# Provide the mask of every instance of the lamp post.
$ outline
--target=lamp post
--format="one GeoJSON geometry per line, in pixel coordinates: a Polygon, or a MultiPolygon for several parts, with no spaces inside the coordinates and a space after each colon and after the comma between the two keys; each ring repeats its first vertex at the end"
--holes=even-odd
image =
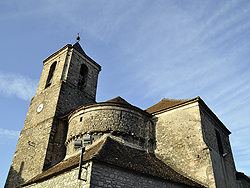
{"type": "Polygon", "coordinates": [[[81,154],[80,158],[79,167],[78,179],[82,180],[81,179],[82,162],[83,154],[85,151],[85,147],[83,146],[82,148],[82,140],[75,140],[74,143],[74,148],[77,149],[81,149],[81,154]]]}

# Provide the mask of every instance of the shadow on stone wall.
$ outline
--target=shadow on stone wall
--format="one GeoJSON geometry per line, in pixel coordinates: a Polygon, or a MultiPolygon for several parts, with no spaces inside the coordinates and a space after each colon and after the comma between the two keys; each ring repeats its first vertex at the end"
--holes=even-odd
{"type": "Polygon", "coordinates": [[[150,142],[149,142],[151,146],[153,151],[152,152],[154,155],[155,153],[155,151],[157,147],[156,142],[156,124],[158,120],[158,117],[154,117],[154,120],[152,122],[152,126],[150,128],[149,133],[149,137],[151,138],[150,142]]]}
{"type": "Polygon", "coordinates": [[[24,161],[22,161],[20,167],[19,172],[17,172],[11,165],[8,175],[4,188],[12,188],[25,182],[23,178],[22,177],[22,173],[24,165],[24,161]]]}

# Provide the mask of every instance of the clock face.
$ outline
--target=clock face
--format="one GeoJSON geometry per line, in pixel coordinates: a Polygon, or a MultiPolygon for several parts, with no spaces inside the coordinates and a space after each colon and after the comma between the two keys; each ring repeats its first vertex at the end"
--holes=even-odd
{"type": "Polygon", "coordinates": [[[44,106],[42,102],[38,107],[37,109],[37,113],[41,112],[43,108],[43,107],[44,106]]]}

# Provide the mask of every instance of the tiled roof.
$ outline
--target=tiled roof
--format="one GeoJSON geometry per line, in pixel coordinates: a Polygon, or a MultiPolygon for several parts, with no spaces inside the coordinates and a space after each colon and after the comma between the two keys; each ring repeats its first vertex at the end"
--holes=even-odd
{"type": "Polygon", "coordinates": [[[143,110],[140,108],[132,105],[124,99],[122,97],[118,96],[117,97],[112,99],[105,102],[98,103],[98,104],[102,104],[107,105],[116,104],[120,105],[124,107],[128,107],[138,111],[145,114],[145,115],[149,117],[152,115],[150,114],[144,110],[143,110]]]}
{"type": "Polygon", "coordinates": [[[115,98],[107,101],[105,102],[119,103],[121,104],[132,105],[129,103],[125,100],[119,96],[118,96],[115,98]]]}
{"type": "Polygon", "coordinates": [[[146,109],[145,111],[147,111],[147,112],[152,114],[153,113],[161,111],[172,107],[177,106],[181,104],[182,104],[195,100],[199,99],[199,97],[195,97],[197,98],[187,99],[171,99],[163,98],[161,101],[154,105],[146,109]]]}
{"type": "MultiPolygon", "coordinates": [[[[33,178],[27,182],[17,187],[21,187],[29,185],[33,183],[40,182],[48,179],[52,177],[60,174],[67,171],[77,167],[79,164],[80,154],[79,154],[63,160],[59,163],[45,171],[33,178]]],[[[98,151],[101,150],[102,147],[105,141],[106,140],[102,140],[96,144],[91,148],[84,153],[83,158],[83,162],[85,162],[85,163],[90,160],[96,155],[97,155],[98,151]]]]}
{"type": "Polygon", "coordinates": [[[199,187],[204,187],[199,184],[183,176],[175,171],[164,163],[154,156],[144,151],[139,150],[125,145],[109,137],[108,136],[102,148],[94,158],[94,159],[110,164],[123,168],[141,173],[150,175],[161,178],[179,183],[183,183],[189,185],[199,187]]]}
{"type": "Polygon", "coordinates": [[[93,103],[78,107],[78,108],[72,111],[68,114],[60,118],[63,119],[69,118],[75,113],[84,109],[95,107],[102,106],[116,106],[128,108],[138,111],[149,117],[151,117],[151,114],[150,114],[144,110],[141,109],[137,107],[132,105],[125,100],[119,96],[116,96],[118,97],[109,100],[105,102],[103,102],[93,103]]]}
{"type": "MultiPolygon", "coordinates": [[[[83,156],[83,162],[87,162],[91,160],[103,162],[107,164],[111,164],[118,167],[129,170],[144,174],[153,176],[174,182],[184,184],[195,187],[205,187],[189,179],[178,173],[157,158],[144,151],[139,150],[125,145],[109,137],[105,137],[107,138],[101,140],[86,151],[83,156]]],[[[57,175],[69,170],[75,168],[79,165],[79,161],[80,155],[77,155],[64,160],[25,183],[20,186],[25,186],[33,183],[43,181],[57,175]]]]}
{"type": "Polygon", "coordinates": [[[171,99],[163,98],[161,101],[154,105],[146,109],[145,111],[152,115],[155,115],[166,111],[169,110],[183,106],[197,101],[199,104],[199,105],[203,107],[217,123],[217,125],[221,127],[221,128],[227,135],[232,134],[220,120],[205,103],[200,97],[194,97],[196,98],[186,99],[171,99]]]}

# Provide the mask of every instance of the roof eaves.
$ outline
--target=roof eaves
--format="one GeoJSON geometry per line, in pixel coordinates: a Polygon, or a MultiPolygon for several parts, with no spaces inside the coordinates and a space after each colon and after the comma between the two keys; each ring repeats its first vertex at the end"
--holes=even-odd
{"type": "Polygon", "coordinates": [[[200,97],[199,102],[200,106],[202,107],[213,120],[215,120],[215,121],[220,128],[228,135],[232,134],[231,133],[231,130],[230,132],[228,128],[227,130],[227,128],[223,123],[215,114],[206,104],[200,97]]]}
{"type": "Polygon", "coordinates": [[[43,61],[43,63],[47,62],[47,61],[61,52],[67,48],[70,48],[74,47],[70,44],[66,44],[66,45],[52,54],[43,61]]]}
{"type": "Polygon", "coordinates": [[[163,109],[155,111],[150,114],[154,115],[157,115],[163,113],[167,111],[173,110],[187,105],[194,103],[200,100],[200,97],[195,97],[197,98],[191,98],[193,99],[186,100],[182,102],[177,104],[170,107],[167,107],[163,109]]]}
{"type": "Polygon", "coordinates": [[[82,55],[88,60],[100,69],[98,70],[101,71],[101,66],[97,63],[84,52],[80,45],[81,44],[76,45],[77,43],[73,45],[71,44],[67,44],[63,47],[52,54],[43,61],[44,64],[50,59],[55,56],[59,54],[61,52],[67,48],[73,48],[82,55]]]}
{"type": "Polygon", "coordinates": [[[138,107],[132,105],[128,103],[128,104],[123,103],[119,103],[110,101],[106,101],[106,102],[93,103],[85,105],[79,107],[74,110],[73,110],[68,114],[60,118],[64,120],[66,119],[70,119],[71,116],[76,113],[82,110],[83,110],[94,107],[103,106],[115,106],[129,108],[142,113],[146,115],[147,117],[151,117],[152,115],[146,111],[141,109],[138,107]]]}
{"type": "MultiPolygon", "coordinates": [[[[119,142],[109,137],[105,137],[97,143],[87,150],[83,156],[83,163],[90,161],[98,161],[113,165],[125,169],[152,176],[156,177],[170,181],[187,185],[191,185],[193,187],[205,187],[191,179],[185,177],[177,172],[154,156],[152,156],[146,152],[141,151],[134,149],[119,142]],[[136,157],[132,156],[135,155],[136,157]],[[140,157],[140,159],[137,158],[140,157]]],[[[77,167],[79,163],[79,159],[80,155],[78,154],[62,161],[56,165],[47,170],[23,184],[18,187],[26,186],[35,183],[41,182],[46,180],[52,177],[63,173],[69,170],[77,167]]]]}
{"type": "MultiPolygon", "coordinates": [[[[41,182],[51,178],[51,177],[56,176],[72,169],[77,167],[79,165],[80,155],[80,153],[69,158],[63,160],[54,166],[45,171],[26,182],[16,187],[21,187],[29,185],[35,183],[41,182]]],[[[86,151],[83,156],[83,163],[86,163],[90,161],[98,155],[98,151],[102,149],[104,142],[105,144],[105,139],[103,139],[101,140],[88,149],[86,151]]]]}

